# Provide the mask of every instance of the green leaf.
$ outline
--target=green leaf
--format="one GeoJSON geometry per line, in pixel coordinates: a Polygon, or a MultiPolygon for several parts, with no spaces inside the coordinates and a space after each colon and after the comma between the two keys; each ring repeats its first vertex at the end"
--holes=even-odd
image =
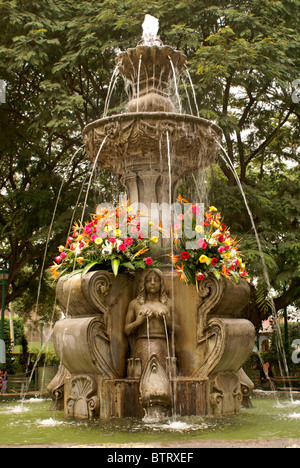
{"type": "Polygon", "coordinates": [[[83,277],[90,271],[92,267],[98,263],[100,262],[97,261],[96,261],[89,263],[83,270],[81,276],[82,274],[82,278],[83,277]]]}
{"type": "Polygon", "coordinates": [[[214,269],[213,273],[218,281],[219,281],[221,277],[221,273],[219,271],[215,271],[214,269]]]}
{"type": "Polygon", "coordinates": [[[130,262],[125,262],[127,263],[122,263],[121,266],[128,269],[134,270],[136,269],[134,265],[130,262]]]}
{"type": "Polygon", "coordinates": [[[115,277],[119,274],[118,273],[120,263],[120,259],[112,259],[111,262],[113,272],[115,277]]]}
{"type": "Polygon", "coordinates": [[[240,282],[240,275],[237,273],[233,271],[230,271],[230,273],[234,278],[236,282],[236,284],[239,284],[240,282]]]}

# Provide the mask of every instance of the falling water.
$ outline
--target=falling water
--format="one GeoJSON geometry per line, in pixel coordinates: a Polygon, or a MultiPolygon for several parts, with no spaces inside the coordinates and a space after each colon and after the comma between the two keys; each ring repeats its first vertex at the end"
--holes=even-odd
{"type": "Polygon", "coordinates": [[[182,75],[181,77],[185,91],[186,96],[188,101],[189,111],[190,111],[190,115],[193,115],[193,112],[191,104],[190,97],[188,91],[186,82],[183,78],[182,75]]]}
{"type": "Polygon", "coordinates": [[[173,73],[174,82],[175,88],[175,93],[178,101],[179,109],[179,113],[182,114],[182,108],[181,101],[178,89],[176,74],[175,68],[172,60],[170,56],[168,56],[168,57],[170,61],[171,66],[173,73]]]}
{"type": "Polygon", "coordinates": [[[36,313],[38,312],[38,308],[40,296],[42,279],[43,277],[46,259],[50,239],[54,222],[56,215],[57,210],[63,187],[65,182],[68,171],[74,159],[77,155],[84,147],[85,146],[81,146],[76,152],[71,159],[67,167],[58,193],[56,202],[50,225],[45,248],[43,260],[40,277],[38,288],[36,306],[35,311],[36,309],[36,313]]]}
{"type": "Polygon", "coordinates": [[[147,325],[147,333],[148,349],[148,357],[150,361],[151,355],[151,351],[150,334],[150,323],[149,316],[146,317],[147,325]]]}
{"type": "MultiPolygon", "coordinates": [[[[174,251],[172,223],[172,174],[171,155],[171,151],[169,131],[166,132],[167,142],[168,170],[169,172],[169,194],[170,224],[170,235],[171,243],[170,241],[172,259],[171,266],[172,273],[171,278],[171,292],[172,314],[172,323],[171,344],[172,350],[171,354],[174,361],[176,357],[175,348],[175,321],[174,298],[174,266],[173,259],[174,251]]],[[[176,397],[177,393],[177,386],[176,379],[174,379],[172,389],[172,415],[176,421],[177,405],[176,397]]],[[[171,361],[169,358],[170,370],[173,364],[171,361]]],[[[166,322],[165,325],[166,328],[166,322]]],[[[166,333],[167,336],[167,330],[166,333]]]]}
{"type": "Polygon", "coordinates": [[[186,73],[190,82],[193,94],[195,106],[197,111],[197,116],[199,119],[199,110],[197,102],[195,90],[191,76],[189,71],[187,67],[185,66],[186,73]]]}
{"type": "Polygon", "coordinates": [[[113,74],[112,75],[108,90],[104,108],[103,117],[104,119],[107,115],[111,97],[116,84],[117,80],[119,76],[119,63],[114,70],[113,74]]]}
{"type": "MultiPolygon", "coordinates": [[[[252,225],[255,235],[263,267],[264,276],[269,292],[272,290],[271,285],[269,277],[268,270],[259,236],[254,220],[253,215],[248,204],[246,196],[239,178],[233,164],[223,146],[217,141],[216,141],[220,147],[226,158],[221,156],[225,163],[228,164],[234,176],[242,194],[246,208],[248,212],[252,225]]],[[[276,328],[278,340],[276,344],[278,353],[281,358],[283,362],[286,375],[288,378],[289,373],[284,346],[281,333],[276,309],[274,301],[270,294],[270,298],[272,307],[272,314],[276,328]]],[[[284,375],[281,367],[281,363],[279,360],[280,371],[281,369],[281,375],[284,375]]],[[[290,391],[291,397],[292,399],[292,394],[290,391]]]]}
{"type": "MultiPolygon", "coordinates": [[[[93,165],[92,168],[88,184],[82,212],[80,223],[79,234],[82,232],[83,225],[86,207],[89,193],[94,172],[98,162],[99,157],[104,146],[106,141],[110,134],[107,134],[103,140],[101,144],[93,165]]],[[[71,288],[69,288],[68,298],[67,302],[66,311],[66,315],[68,315],[71,293],[71,288]]],[[[78,253],[78,248],[75,253],[73,268],[73,273],[75,270],[78,253]]]]}
{"type": "Polygon", "coordinates": [[[139,105],[140,89],[140,82],[141,68],[143,56],[141,54],[139,61],[138,72],[137,89],[137,112],[139,112],[139,105]]]}

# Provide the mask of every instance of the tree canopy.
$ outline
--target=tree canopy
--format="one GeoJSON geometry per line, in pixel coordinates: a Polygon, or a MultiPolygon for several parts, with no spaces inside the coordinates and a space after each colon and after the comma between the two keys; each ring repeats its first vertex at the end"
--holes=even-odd
{"type": "MultiPolygon", "coordinates": [[[[86,179],[91,168],[82,146],[81,131],[86,124],[102,116],[108,88],[115,65],[116,52],[139,43],[144,15],[149,13],[159,18],[161,41],[184,51],[188,58],[188,67],[193,79],[200,116],[214,121],[223,129],[225,151],[237,171],[248,199],[261,240],[272,284],[277,293],[276,305],[279,309],[299,301],[299,219],[300,213],[299,190],[299,143],[300,111],[298,99],[294,98],[292,83],[300,77],[300,35],[299,31],[300,5],[298,0],[180,0],[176,3],[165,0],[152,1],[138,0],[0,0],[0,76],[7,84],[7,102],[0,105],[0,204],[0,263],[9,265],[10,273],[7,301],[31,297],[33,303],[43,265],[46,242],[58,196],[62,188],[45,261],[50,266],[57,247],[66,237],[75,207],[75,218],[82,209],[86,179]]],[[[210,199],[223,213],[232,230],[243,238],[243,249],[247,252],[250,269],[262,279],[262,268],[251,223],[232,172],[220,153],[217,162],[208,173],[210,199]]],[[[118,178],[101,172],[94,182],[86,212],[92,212],[96,202],[113,199],[120,189],[118,178]]],[[[126,98],[124,84],[119,80],[112,98],[109,113],[120,112],[126,98]]],[[[183,185],[189,193],[193,192],[193,179],[187,178],[183,185]]],[[[46,297],[50,286],[43,280],[41,297],[46,297]]],[[[260,295],[264,295],[265,285],[261,280],[260,295]]]]}

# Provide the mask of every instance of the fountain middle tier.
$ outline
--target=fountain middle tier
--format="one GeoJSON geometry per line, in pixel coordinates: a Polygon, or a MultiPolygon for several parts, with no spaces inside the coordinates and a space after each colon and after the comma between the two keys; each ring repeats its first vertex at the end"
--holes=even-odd
{"type": "Polygon", "coordinates": [[[94,161],[105,136],[109,135],[100,155],[98,163],[101,167],[111,172],[121,175],[131,201],[149,204],[149,202],[156,203],[169,202],[170,196],[168,188],[170,174],[172,179],[172,199],[179,180],[183,175],[208,166],[212,164],[219,150],[218,142],[222,139],[222,131],[218,126],[207,120],[192,116],[173,113],[157,112],[146,112],[144,113],[130,113],[118,115],[98,120],[86,126],[83,132],[83,138],[89,158],[94,161]]]}

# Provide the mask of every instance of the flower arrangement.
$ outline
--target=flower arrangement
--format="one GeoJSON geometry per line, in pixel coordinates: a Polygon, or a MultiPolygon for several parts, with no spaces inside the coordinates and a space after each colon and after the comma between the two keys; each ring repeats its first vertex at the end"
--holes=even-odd
{"type": "Polygon", "coordinates": [[[238,285],[242,277],[250,281],[249,275],[247,271],[239,250],[239,241],[231,236],[230,230],[223,222],[222,214],[212,205],[199,222],[200,205],[195,204],[191,206],[188,201],[179,196],[178,201],[183,206],[182,214],[178,215],[177,223],[173,226],[173,236],[176,249],[180,253],[170,254],[173,263],[180,280],[190,283],[195,284],[198,290],[199,282],[203,281],[207,276],[213,274],[219,281],[222,276],[228,279],[233,278],[238,285]],[[198,235],[193,248],[188,248],[188,238],[189,230],[198,235]],[[189,225],[186,229],[185,224],[189,225]]]}
{"type": "MultiPolygon", "coordinates": [[[[157,237],[147,233],[147,239],[141,228],[139,217],[143,215],[140,211],[133,215],[133,210],[128,201],[122,200],[119,206],[115,208],[99,206],[96,214],[92,216],[90,221],[83,226],[76,222],[73,227],[73,232],[67,239],[66,244],[59,247],[59,254],[50,268],[53,278],[57,279],[66,274],[81,271],[83,275],[93,268],[102,269],[113,272],[115,276],[119,273],[160,266],[150,255],[150,248],[159,241],[157,237]]],[[[154,224],[149,222],[150,227],[154,224]]],[[[160,228],[156,227],[156,232],[160,228]]]]}

